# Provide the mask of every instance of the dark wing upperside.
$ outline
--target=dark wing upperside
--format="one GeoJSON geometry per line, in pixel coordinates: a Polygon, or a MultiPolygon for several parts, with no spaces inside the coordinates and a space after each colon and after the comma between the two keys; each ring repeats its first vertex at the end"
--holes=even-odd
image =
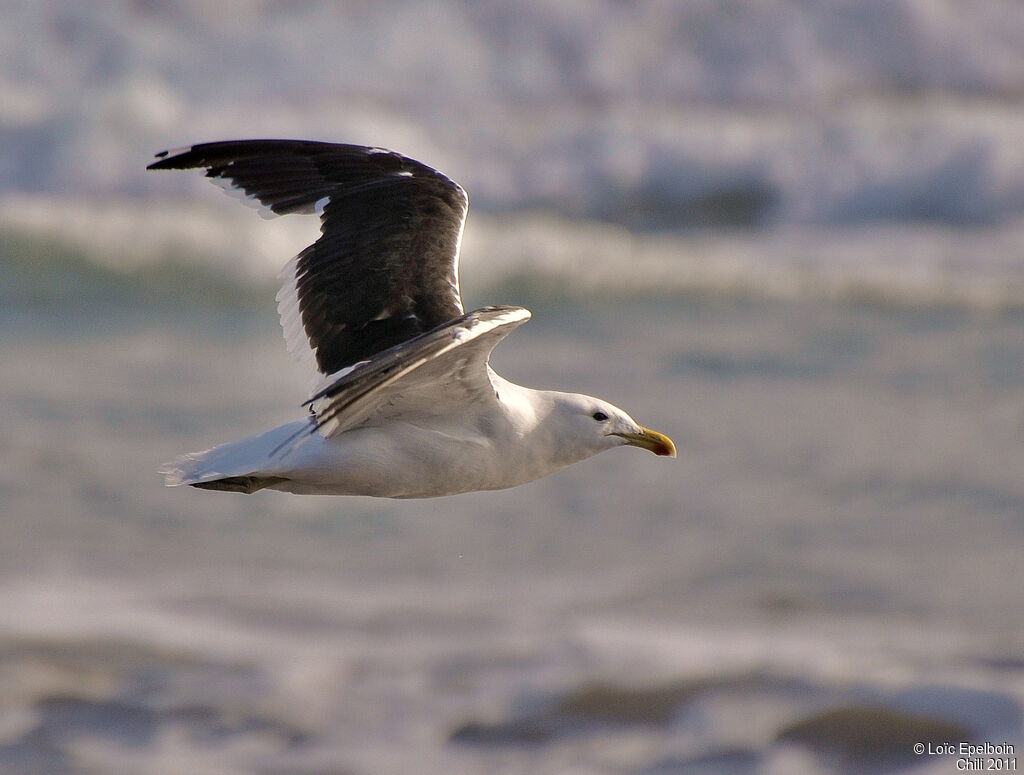
{"type": "Polygon", "coordinates": [[[289,263],[279,309],[290,346],[294,346],[293,327],[299,322],[322,374],[330,374],[434,328],[464,313],[458,286],[458,256],[468,202],[464,189],[434,169],[393,152],[361,146],[290,140],[247,140],[199,144],[180,152],[163,152],[148,169],[206,168],[206,176],[240,190],[271,214],[319,213],[322,236],[289,263]]]}

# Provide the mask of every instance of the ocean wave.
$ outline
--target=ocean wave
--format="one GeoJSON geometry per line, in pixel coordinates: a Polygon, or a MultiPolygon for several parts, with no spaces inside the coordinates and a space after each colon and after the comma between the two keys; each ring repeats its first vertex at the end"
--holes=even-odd
{"type": "Polygon", "coordinates": [[[0,37],[10,65],[0,77],[0,141],[7,152],[0,173],[0,190],[61,194],[92,199],[161,196],[195,190],[193,181],[157,179],[143,170],[146,158],[167,145],[258,135],[294,136],[388,146],[445,170],[470,189],[476,207],[494,212],[549,208],[569,217],[615,222],[635,230],[669,230],[693,226],[850,225],[893,222],[980,225],[1017,219],[1024,213],[1024,61],[1017,54],[1024,43],[1024,7],[989,1],[961,5],[864,0],[802,5],[775,0],[737,5],[651,3],[635,10],[609,0],[565,7],[534,0],[516,4],[514,14],[503,4],[408,2],[397,8],[310,3],[287,8],[242,2],[230,13],[195,2],[164,8],[123,2],[75,5],[46,1],[10,3],[0,37]]]}
{"type": "MultiPolygon", "coordinates": [[[[1024,219],[985,229],[958,229],[940,225],[847,227],[792,226],[778,229],[747,229],[644,233],[614,224],[568,218],[548,210],[509,214],[475,214],[469,219],[463,244],[462,275],[468,303],[490,303],[499,292],[504,302],[592,296],[663,298],[687,294],[790,300],[823,299],[906,305],[951,305],[975,308],[1018,308],[1024,306],[1024,219]]],[[[180,298],[182,303],[249,304],[268,295],[285,261],[316,237],[317,220],[311,218],[280,218],[266,223],[228,201],[224,207],[142,202],[91,204],[39,198],[8,200],[0,200],[0,269],[5,277],[3,296],[7,304],[28,304],[96,297],[180,298]]]]}

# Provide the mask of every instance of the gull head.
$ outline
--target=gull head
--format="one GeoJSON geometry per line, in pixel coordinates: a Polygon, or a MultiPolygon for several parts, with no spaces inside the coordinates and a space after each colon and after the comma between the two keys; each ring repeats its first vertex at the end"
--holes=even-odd
{"type": "Polygon", "coordinates": [[[560,394],[557,402],[560,419],[561,431],[566,441],[570,439],[587,448],[592,454],[618,446],[633,446],[647,450],[658,456],[676,457],[676,448],[673,442],[667,435],[641,425],[623,410],[603,400],[579,394],[560,394]]]}

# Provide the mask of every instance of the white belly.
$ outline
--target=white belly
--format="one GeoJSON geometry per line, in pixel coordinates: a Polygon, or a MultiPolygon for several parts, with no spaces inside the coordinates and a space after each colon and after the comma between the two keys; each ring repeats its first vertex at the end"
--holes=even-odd
{"type": "Polygon", "coordinates": [[[272,485],[273,489],[302,494],[341,494],[399,498],[435,497],[476,490],[510,487],[533,478],[510,477],[502,445],[485,436],[461,437],[435,430],[402,424],[383,428],[359,428],[328,439],[318,435],[310,436],[279,462],[274,473],[287,477],[287,481],[272,485]]]}

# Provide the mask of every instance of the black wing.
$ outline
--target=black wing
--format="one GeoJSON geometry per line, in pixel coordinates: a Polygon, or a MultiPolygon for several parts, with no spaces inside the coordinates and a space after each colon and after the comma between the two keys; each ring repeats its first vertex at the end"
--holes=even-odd
{"type": "Polygon", "coordinates": [[[286,336],[291,343],[289,314],[297,320],[316,358],[318,370],[328,375],[445,323],[463,313],[458,282],[458,255],[469,200],[461,187],[436,170],[390,151],[369,147],[294,140],[247,140],[199,144],[178,152],[162,152],[149,169],[206,168],[206,176],[240,190],[274,214],[317,213],[321,218],[321,237],[290,262],[280,308],[286,336]]]}

